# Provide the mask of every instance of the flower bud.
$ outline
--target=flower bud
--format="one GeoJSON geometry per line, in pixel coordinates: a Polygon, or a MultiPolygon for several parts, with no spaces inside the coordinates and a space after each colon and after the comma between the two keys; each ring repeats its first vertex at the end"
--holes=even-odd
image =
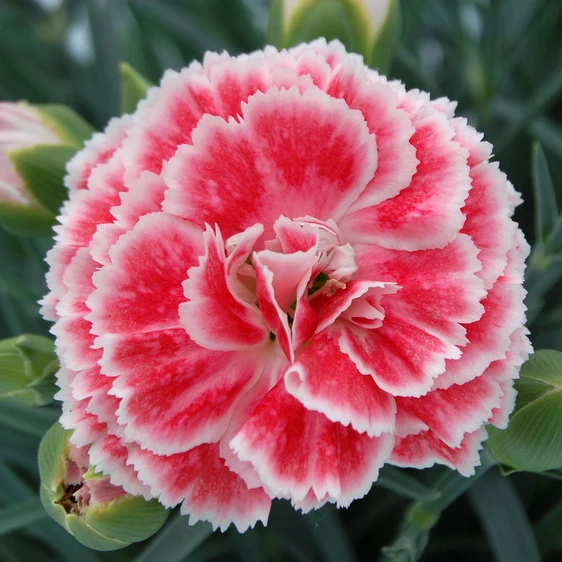
{"type": "Polygon", "coordinates": [[[54,343],[51,339],[35,335],[26,334],[0,341],[0,401],[10,401],[32,406],[41,406],[51,402],[56,391],[54,374],[59,369],[59,363],[54,348],[54,343]]]}
{"type": "Polygon", "coordinates": [[[62,106],[31,106],[25,103],[1,102],[0,107],[0,223],[9,230],[17,234],[36,235],[49,234],[62,201],[66,198],[66,191],[63,184],[66,163],[82,145],[83,141],[91,136],[92,130],[81,118],[69,109],[62,106]]]}
{"type": "Polygon", "coordinates": [[[86,447],[76,447],[69,442],[71,432],[63,429],[57,422],[45,435],[39,448],[39,467],[41,478],[41,500],[48,514],[85,546],[100,551],[116,550],[146,539],[159,530],[165,522],[169,512],[155,500],[147,501],[142,497],[129,495],[122,487],[111,484],[110,479],[90,466],[86,447]]]}
{"type": "Polygon", "coordinates": [[[268,29],[269,41],[279,47],[288,47],[320,37],[324,37],[328,40],[339,39],[349,50],[362,54],[366,64],[384,71],[388,70],[399,41],[401,24],[400,2],[396,0],[273,0],[270,15],[268,29]]]}

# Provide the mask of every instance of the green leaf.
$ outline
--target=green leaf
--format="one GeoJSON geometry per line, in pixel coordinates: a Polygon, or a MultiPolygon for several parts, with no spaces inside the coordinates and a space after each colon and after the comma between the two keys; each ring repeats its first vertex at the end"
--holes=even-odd
{"type": "Polygon", "coordinates": [[[59,416],[59,411],[52,407],[47,406],[41,407],[33,407],[25,406],[3,402],[0,408],[0,424],[19,432],[32,436],[42,438],[48,429],[59,416]]]}
{"type": "Polygon", "coordinates": [[[149,81],[139,74],[132,66],[127,63],[122,63],[120,68],[121,78],[121,109],[122,113],[132,113],[135,111],[139,101],[145,98],[148,90],[152,85],[149,81]]]}
{"type": "Polygon", "coordinates": [[[83,145],[94,133],[95,129],[80,116],[70,108],[62,105],[52,104],[42,104],[33,106],[39,113],[45,124],[57,134],[65,144],[80,149],[83,145]]]}
{"type": "Polygon", "coordinates": [[[212,533],[212,528],[210,524],[205,522],[199,522],[194,525],[189,525],[189,517],[177,515],[152,541],[135,559],[135,562],[151,562],[155,560],[160,560],[168,562],[180,562],[184,560],[200,546],[212,533]]]}
{"type": "Polygon", "coordinates": [[[9,202],[0,202],[0,224],[12,234],[20,236],[52,236],[52,228],[56,223],[56,219],[54,214],[49,212],[38,205],[27,205],[13,204],[9,202]]]}
{"type": "Polygon", "coordinates": [[[559,219],[557,209],[556,197],[553,184],[544,152],[541,146],[536,142],[533,147],[533,163],[532,167],[533,179],[533,189],[535,205],[535,240],[546,243],[556,224],[559,219]]]}
{"type": "Polygon", "coordinates": [[[447,469],[439,479],[434,483],[433,487],[438,494],[437,498],[413,502],[407,511],[401,526],[400,532],[392,545],[383,549],[384,559],[394,562],[415,562],[420,558],[428,543],[431,530],[439,520],[442,513],[457,499],[472,486],[494,465],[494,461],[486,450],[481,454],[481,466],[476,468],[474,476],[467,478],[454,471],[447,469]]]}
{"type": "Polygon", "coordinates": [[[411,475],[403,469],[388,465],[381,469],[376,485],[394,492],[399,495],[414,500],[424,500],[435,499],[439,496],[439,492],[421,483],[418,479],[411,475]]]}
{"type": "Polygon", "coordinates": [[[313,525],[314,535],[323,559],[327,562],[339,562],[344,560],[348,562],[354,562],[358,560],[354,552],[353,547],[342,523],[338,511],[332,506],[327,506],[316,512],[311,512],[307,517],[308,522],[313,525]]]}
{"type": "Polygon", "coordinates": [[[51,402],[56,391],[54,374],[57,370],[59,364],[54,348],[54,343],[51,339],[27,334],[0,341],[0,401],[7,400],[25,405],[38,406],[47,404],[51,402]]]}
{"type": "Polygon", "coordinates": [[[0,536],[28,526],[45,517],[45,512],[38,498],[32,498],[21,503],[6,508],[0,509],[0,536]]]}
{"type": "Polygon", "coordinates": [[[562,550],[562,501],[555,505],[552,509],[547,512],[540,518],[535,527],[535,535],[541,554],[545,557],[549,556],[554,550],[562,550]]]}
{"type": "Polygon", "coordinates": [[[496,470],[492,470],[483,476],[468,492],[469,499],[480,520],[494,554],[495,562],[541,562],[541,560],[531,525],[526,515],[524,507],[513,484],[496,470]]]}
{"type": "Polygon", "coordinates": [[[534,93],[524,108],[523,112],[509,126],[504,132],[495,144],[497,153],[501,153],[516,139],[518,135],[532,123],[533,119],[546,109],[555,100],[562,90],[562,68],[558,67],[555,71],[551,72],[543,83],[537,85],[534,93]]]}
{"type": "Polygon", "coordinates": [[[523,367],[521,373],[521,381],[516,383],[516,388],[521,388],[522,394],[519,398],[516,409],[506,430],[499,430],[493,427],[488,428],[490,447],[497,458],[504,464],[515,469],[538,472],[557,469],[562,467],[562,404],[562,353],[554,350],[542,350],[535,353],[523,367]]]}
{"type": "Polygon", "coordinates": [[[77,151],[76,147],[52,145],[37,145],[33,147],[9,152],[9,156],[16,169],[23,179],[27,189],[43,207],[54,215],[58,214],[60,207],[68,195],[63,179],[66,174],[66,164],[74,155],[77,151]]]}

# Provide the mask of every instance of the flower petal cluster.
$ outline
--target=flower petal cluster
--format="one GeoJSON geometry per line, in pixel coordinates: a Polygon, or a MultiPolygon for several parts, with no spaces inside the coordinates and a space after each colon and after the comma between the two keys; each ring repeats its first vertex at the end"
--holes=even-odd
{"type": "Polygon", "coordinates": [[[272,48],[239,57],[211,54],[179,73],[169,71],[134,114],[112,121],[103,134],[96,134],[68,166],[69,200],[62,209],[55,245],[48,256],[50,292],[43,302],[44,316],[52,321],[62,367],[58,375],[64,427],[73,430],[73,444],[88,448],[90,463],[129,493],[155,497],[166,506],[177,505],[194,520],[207,520],[224,530],[233,521],[240,531],[267,519],[272,498],[286,498],[305,512],[331,502],[344,507],[367,493],[384,464],[423,468],[440,462],[470,476],[477,464],[487,422],[504,428],[514,403],[513,381],[530,350],[525,328],[523,273],[528,247],[512,216],[519,197],[491,157],[491,146],[462,118],[454,117],[454,104],[389,81],[365,67],[360,56],[347,54],[340,43],[321,40],[282,52],[272,48]]]}

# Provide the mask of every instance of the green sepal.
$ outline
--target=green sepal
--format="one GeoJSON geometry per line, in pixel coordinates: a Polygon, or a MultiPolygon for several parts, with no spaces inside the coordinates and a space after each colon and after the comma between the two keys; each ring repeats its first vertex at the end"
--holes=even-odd
{"type": "Polygon", "coordinates": [[[156,500],[146,501],[143,497],[126,494],[105,504],[96,505],[87,509],[84,519],[91,527],[104,536],[116,540],[129,543],[142,541],[156,533],[165,523],[170,512],[156,500]]]}
{"type": "Polygon", "coordinates": [[[542,350],[535,353],[523,367],[521,371],[521,379],[515,383],[519,393],[517,400],[515,411],[506,430],[499,430],[493,427],[488,428],[490,448],[501,463],[513,470],[540,472],[562,468],[562,401],[562,353],[554,350],[542,350]]]}
{"type": "Polygon", "coordinates": [[[69,440],[72,432],[64,429],[58,422],[51,426],[44,436],[40,444],[38,452],[38,464],[42,488],[45,488],[45,492],[49,494],[49,497],[60,492],[61,485],[66,473],[66,464],[68,456],[69,440]]]}
{"type": "Polygon", "coordinates": [[[365,63],[378,70],[385,75],[389,70],[400,42],[402,26],[402,20],[400,2],[396,0],[392,0],[388,11],[386,15],[386,20],[380,28],[375,38],[369,54],[365,58],[365,63]]]}
{"type": "Polygon", "coordinates": [[[267,39],[268,43],[280,49],[284,47],[284,0],[272,0],[270,7],[267,29],[267,39]]]}
{"type": "Polygon", "coordinates": [[[30,204],[18,204],[7,201],[0,201],[0,223],[6,230],[15,235],[36,237],[45,236],[53,236],[52,227],[57,223],[55,215],[48,211],[34,202],[30,204]]]}
{"type": "Polygon", "coordinates": [[[17,171],[23,179],[26,189],[45,210],[56,216],[59,211],[63,201],[67,198],[68,193],[63,181],[66,174],[66,163],[77,153],[77,148],[68,146],[56,145],[37,145],[30,148],[15,150],[7,153],[17,171]]]}
{"type": "Polygon", "coordinates": [[[92,137],[96,130],[74,111],[68,107],[62,105],[52,104],[43,104],[41,105],[33,105],[33,107],[39,114],[46,126],[50,129],[61,139],[62,143],[80,149],[83,145],[85,141],[92,137]]]}
{"type": "MultiPolygon", "coordinates": [[[[68,513],[59,501],[65,494],[65,479],[71,432],[63,429],[57,422],[46,433],[39,447],[39,468],[41,479],[41,500],[47,513],[82,544],[92,549],[102,551],[110,551],[124,548],[132,543],[144,540],[156,533],[165,523],[169,514],[168,510],[155,500],[146,501],[143,497],[125,494],[107,502],[82,507],[80,513],[68,513]]],[[[99,478],[99,474],[94,470],[90,476],[99,478]]],[[[91,472],[91,467],[85,476],[91,472]]]]}
{"type": "Polygon", "coordinates": [[[35,335],[25,334],[16,337],[0,341],[0,401],[7,400],[30,406],[41,406],[52,402],[56,390],[54,373],[58,370],[59,364],[54,348],[54,343],[51,339],[35,335]]]}
{"type": "Polygon", "coordinates": [[[308,42],[319,37],[324,37],[328,40],[339,39],[345,46],[348,51],[360,53],[364,55],[368,52],[370,43],[368,15],[358,2],[346,2],[339,0],[322,0],[313,2],[305,0],[295,8],[295,12],[289,17],[284,35],[283,47],[288,47],[296,45],[302,42],[308,42]]]}
{"type": "Polygon", "coordinates": [[[400,40],[401,26],[401,13],[399,0],[391,0],[383,22],[373,22],[366,6],[367,0],[302,0],[296,4],[291,13],[287,14],[284,0],[273,0],[271,5],[268,26],[268,41],[279,48],[288,48],[303,42],[309,42],[321,36],[329,40],[338,39],[343,43],[348,51],[362,54],[367,65],[378,68],[384,72],[389,69],[400,40]]]}
{"type": "Polygon", "coordinates": [[[141,100],[146,98],[147,91],[153,84],[145,78],[130,65],[124,62],[120,65],[121,85],[121,109],[122,113],[133,113],[136,109],[138,104],[141,100]]]}

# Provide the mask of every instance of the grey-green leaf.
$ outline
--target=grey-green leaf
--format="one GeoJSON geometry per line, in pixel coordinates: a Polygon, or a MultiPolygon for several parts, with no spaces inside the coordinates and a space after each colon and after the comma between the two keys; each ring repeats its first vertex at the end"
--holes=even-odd
{"type": "Polygon", "coordinates": [[[558,220],[557,203],[553,184],[544,152],[541,146],[537,142],[533,147],[533,159],[532,164],[533,184],[533,188],[535,207],[535,240],[545,243],[552,232],[558,220]]]}
{"type": "Polygon", "coordinates": [[[180,562],[184,560],[212,534],[212,528],[209,523],[199,522],[194,525],[190,525],[187,517],[178,515],[165,527],[139,555],[134,562],[151,562],[154,560],[164,560],[167,562],[180,562]]]}
{"type": "Polygon", "coordinates": [[[128,63],[122,63],[120,68],[121,80],[121,109],[123,113],[133,113],[136,109],[139,101],[145,98],[148,90],[153,85],[128,63]]]}
{"type": "Polygon", "coordinates": [[[0,402],[5,400],[31,406],[38,406],[47,404],[51,402],[56,391],[54,374],[58,368],[59,363],[54,348],[54,344],[51,339],[40,336],[28,334],[0,341],[0,402]]]}
{"type": "Polygon", "coordinates": [[[532,529],[524,508],[515,488],[509,479],[501,475],[498,470],[491,470],[478,481],[474,485],[468,492],[470,501],[478,516],[493,551],[496,562],[540,562],[541,560],[532,529]]]}

